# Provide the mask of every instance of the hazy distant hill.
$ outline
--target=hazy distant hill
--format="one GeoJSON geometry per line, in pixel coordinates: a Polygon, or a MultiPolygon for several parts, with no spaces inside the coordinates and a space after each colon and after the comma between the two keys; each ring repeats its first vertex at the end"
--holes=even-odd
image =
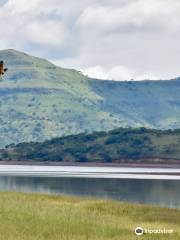
{"type": "Polygon", "coordinates": [[[5,61],[9,69],[4,81],[0,83],[0,148],[10,143],[37,141],[41,141],[52,138],[86,131],[87,132],[95,130],[106,130],[118,127],[140,127],[140,126],[165,129],[170,128],[180,128],[180,79],[166,81],[120,82],[96,80],[87,77],[75,70],[58,67],[43,59],[38,58],[13,50],[0,51],[0,59],[5,61]]]}

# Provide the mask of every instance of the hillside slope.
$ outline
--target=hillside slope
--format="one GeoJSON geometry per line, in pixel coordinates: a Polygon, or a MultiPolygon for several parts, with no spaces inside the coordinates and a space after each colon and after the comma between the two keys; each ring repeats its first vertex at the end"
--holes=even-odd
{"type": "Polygon", "coordinates": [[[10,146],[5,149],[0,151],[0,161],[39,161],[72,162],[97,162],[102,163],[106,162],[110,163],[123,162],[129,162],[134,163],[138,162],[145,163],[180,163],[180,130],[168,130],[164,131],[160,130],[152,130],[143,128],[135,129],[126,129],[120,128],[106,132],[95,132],[92,134],[85,134],[85,133],[58,138],[53,139],[42,143],[22,143],[15,146],[10,146]]]}
{"type": "Polygon", "coordinates": [[[65,69],[54,65],[46,60],[30,56],[24,53],[13,50],[0,51],[0,59],[5,61],[9,70],[5,77],[4,82],[0,82],[0,147],[13,143],[35,141],[42,141],[64,135],[75,134],[81,132],[90,132],[96,130],[106,130],[118,127],[140,127],[140,126],[156,128],[176,128],[180,127],[180,80],[162,81],[126,82],[103,81],[92,79],[85,76],[82,73],[72,69],[65,69]]]}

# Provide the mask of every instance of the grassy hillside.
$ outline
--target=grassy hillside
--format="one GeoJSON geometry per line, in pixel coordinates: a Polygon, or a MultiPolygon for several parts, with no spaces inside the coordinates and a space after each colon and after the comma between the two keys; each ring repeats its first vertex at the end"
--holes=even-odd
{"type": "Polygon", "coordinates": [[[9,70],[4,78],[4,82],[0,82],[0,148],[8,144],[28,141],[42,141],[64,135],[75,134],[81,132],[91,132],[95,130],[101,130],[105,131],[119,127],[139,127],[141,126],[155,128],[176,128],[180,127],[180,80],[161,81],[126,82],[100,81],[86,77],[82,73],[72,69],[66,69],[58,67],[43,59],[38,58],[13,50],[0,51],[0,59],[4,60],[9,70]]]}
{"type": "Polygon", "coordinates": [[[33,160],[36,161],[54,161],[77,162],[128,162],[132,162],[136,163],[137,161],[144,162],[158,163],[165,162],[169,163],[180,162],[180,130],[169,130],[165,131],[157,130],[150,130],[142,128],[138,129],[123,129],[122,128],[106,132],[95,132],[92,134],[83,134],[67,136],[68,137],[57,138],[41,143],[22,143],[15,146],[11,145],[0,152],[0,160],[29,161],[33,160]]]}
{"type": "Polygon", "coordinates": [[[136,239],[137,236],[135,235],[134,230],[137,226],[150,229],[171,229],[175,232],[171,234],[145,234],[137,239],[150,240],[162,240],[171,239],[176,240],[180,239],[180,211],[171,209],[123,203],[118,202],[92,199],[84,199],[72,197],[29,194],[15,193],[0,193],[0,204],[1,208],[0,221],[1,222],[0,229],[1,234],[0,239],[3,240],[20,240],[24,239],[29,240],[82,240],[115,240],[124,239],[122,240],[136,239]]]}

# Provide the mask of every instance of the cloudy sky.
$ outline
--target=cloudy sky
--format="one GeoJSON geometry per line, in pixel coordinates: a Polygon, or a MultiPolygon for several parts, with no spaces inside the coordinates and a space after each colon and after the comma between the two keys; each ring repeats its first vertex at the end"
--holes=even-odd
{"type": "Polygon", "coordinates": [[[12,48],[26,52],[36,56],[46,58],[61,66],[81,70],[90,76],[99,78],[119,80],[140,79],[168,79],[180,76],[180,0],[64,0],[0,0],[0,49],[12,48]]]}

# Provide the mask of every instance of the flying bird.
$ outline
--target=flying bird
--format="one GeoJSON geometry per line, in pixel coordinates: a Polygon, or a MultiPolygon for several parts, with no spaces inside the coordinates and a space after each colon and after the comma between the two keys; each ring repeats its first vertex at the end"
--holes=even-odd
{"type": "Polygon", "coordinates": [[[2,61],[0,61],[0,80],[2,80],[2,77],[4,74],[8,69],[9,68],[4,68],[4,62],[2,61]]]}

